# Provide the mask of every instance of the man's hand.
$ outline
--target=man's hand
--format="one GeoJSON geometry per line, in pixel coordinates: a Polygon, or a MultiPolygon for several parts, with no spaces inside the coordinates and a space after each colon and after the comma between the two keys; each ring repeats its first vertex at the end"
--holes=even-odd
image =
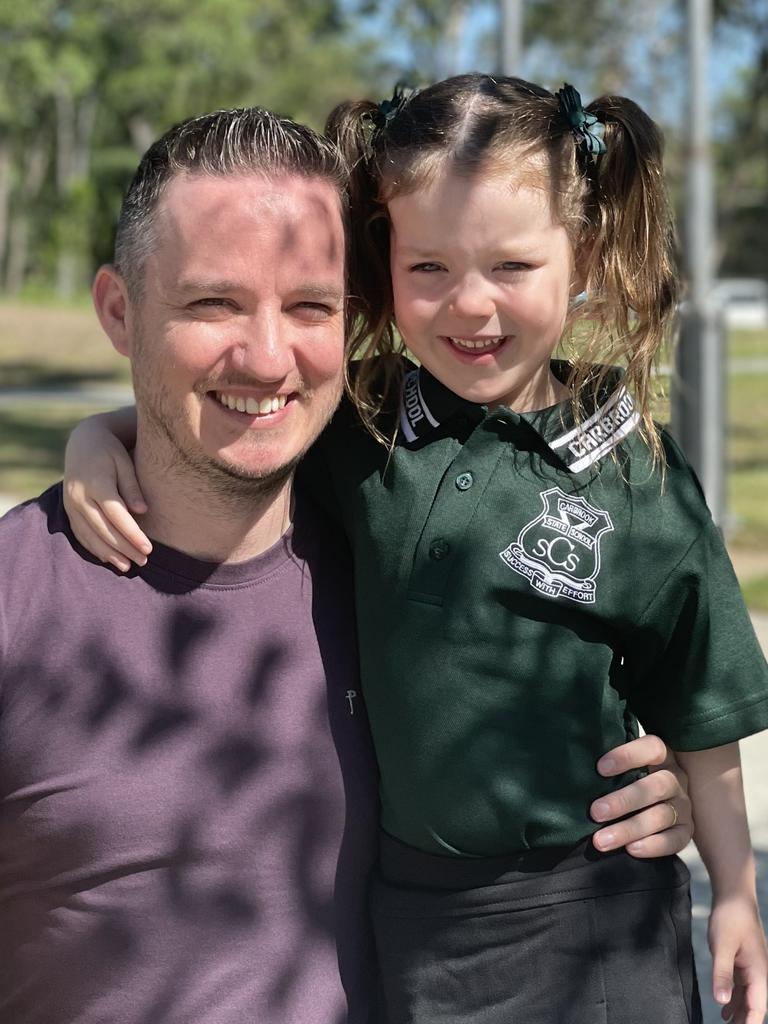
{"type": "Polygon", "coordinates": [[[637,858],[652,858],[678,853],[690,842],[693,832],[691,804],[687,794],[687,776],[661,739],[651,734],[622,745],[606,753],[597,763],[597,770],[603,777],[614,777],[630,770],[647,767],[650,771],[647,776],[597,800],[591,805],[590,814],[595,822],[612,822],[593,834],[593,844],[602,852],[626,846],[628,852],[637,858]],[[620,821],[627,815],[633,816],[620,821]]]}

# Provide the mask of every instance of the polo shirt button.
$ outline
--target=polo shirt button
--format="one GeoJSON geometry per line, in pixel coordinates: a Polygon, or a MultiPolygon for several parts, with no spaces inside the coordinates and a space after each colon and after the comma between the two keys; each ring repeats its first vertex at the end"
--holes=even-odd
{"type": "Polygon", "coordinates": [[[450,546],[446,540],[441,538],[432,542],[429,549],[429,555],[432,560],[438,561],[443,559],[449,554],[450,546]]]}
{"type": "Polygon", "coordinates": [[[455,483],[458,490],[465,491],[472,487],[474,481],[473,476],[470,472],[463,472],[456,477],[455,483]]]}

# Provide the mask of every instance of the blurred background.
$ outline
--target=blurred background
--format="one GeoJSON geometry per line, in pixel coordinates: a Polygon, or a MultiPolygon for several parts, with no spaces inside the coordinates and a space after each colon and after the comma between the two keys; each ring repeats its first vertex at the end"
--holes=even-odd
{"type": "MultiPolygon", "coordinates": [[[[327,111],[342,98],[389,96],[397,78],[416,84],[466,70],[506,70],[553,88],[572,81],[587,100],[605,91],[627,94],[642,104],[666,131],[668,176],[681,226],[681,265],[699,284],[689,291],[721,328],[714,349],[696,329],[687,339],[688,349],[709,374],[709,392],[697,382],[698,420],[715,426],[700,442],[722,475],[718,514],[759,633],[768,633],[768,0],[526,0],[470,3],[459,0],[124,0],[0,0],[0,511],[36,494],[60,476],[63,444],[71,425],[84,414],[130,400],[129,370],[103,337],[91,311],[88,288],[95,266],[111,257],[112,234],[122,192],[145,148],[173,122],[216,108],[258,103],[321,128],[327,111]],[[698,103],[700,137],[691,134],[692,115],[698,103]],[[702,10],[706,12],[698,44],[691,43],[702,10]],[[691,264],[697,248],[706,265],[702,271],[691,264]],[[703,193],[693,181],[704,165],[703,193]],[[697,59],[701,77],[691,77],[697,59]]],[[[756,836],[768,858],[768,805],[763,798],[756,836]]],[[[747,750],[764,777],[768,759],[755,745],[747,750]]],[[[670,383],[674,358],[670,353],[659,373],[670,383]]],[[[657,415],[667,420],[670,405],[661,403],[657,415]]]]}

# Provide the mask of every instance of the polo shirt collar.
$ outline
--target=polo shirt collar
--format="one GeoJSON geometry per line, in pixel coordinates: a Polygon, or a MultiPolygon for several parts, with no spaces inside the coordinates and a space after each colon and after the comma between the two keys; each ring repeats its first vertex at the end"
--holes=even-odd
{"type": "MultiPolygon", "coordinates": [[[[586,401],[581,422],[575,422],[571,401],[567,401],[543,410],[518,415],[505,409],[506,418],[527,423],[539,436],[571,473],[584,471],[611,451],[639,425],[640,417],[631,396],[622,383],[623,372],[616,367],[607,374],[598,395],[586,401]]],[[[400,402],[400,426],[403,438],[409,444],[423,439],[458,413],[470,414],[475,420],[484,408],[457,395],[435,378],[422,366],[411,370],[405,375],[400,402]]],[[[552,360],[552,371],[561,381],[567,378],[569,367],[565,361],[552,360]]]]}

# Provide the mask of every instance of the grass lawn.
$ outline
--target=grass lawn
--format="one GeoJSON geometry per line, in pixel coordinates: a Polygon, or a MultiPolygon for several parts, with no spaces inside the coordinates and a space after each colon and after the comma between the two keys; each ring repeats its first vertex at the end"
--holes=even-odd
{"type": "MultiPolygon", "coordinates": [[[[130,378],[127,361],[116,355],[100,328],[93,313],[87,306],[59,308],[55,306],[0,302],[0,389],[126,383],[130,378]]],[[[734,373],[728,376],[728,458],[729,544],[751,606],[768,611],[768,368],[759,372],[734,373]]],[[[54,406],[0,408],[0,493],[24,498],[35,495],[60,476],[63,447],[71,426],[94,407],[54,406]]],[[[768,358],[768,332],[735,331],[729,339],[729,356],[738,359],[768,358]]]]}
{"type": "Polygon", "coordinates": [[[0,301],[0,389],[14,388],[63,387],[84,383],[90,384],[128,382],[130,378],[129,362],[115,352],[99,324],[93,311],[86,307],[57,307],[4,302],[0,301]]]}

